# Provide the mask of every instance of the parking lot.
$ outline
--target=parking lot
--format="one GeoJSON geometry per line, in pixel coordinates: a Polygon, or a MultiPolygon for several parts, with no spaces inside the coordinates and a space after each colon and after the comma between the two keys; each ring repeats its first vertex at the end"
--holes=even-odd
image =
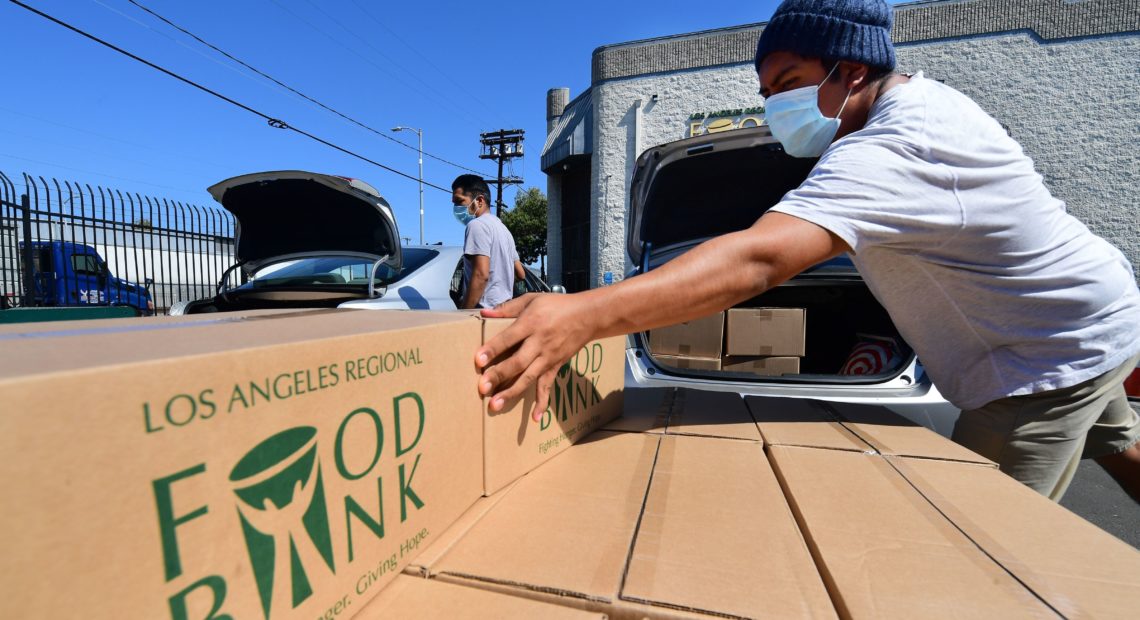
{"type": "MultiPolygon", "coordinates": [[[[1101,467],[1094,462],[1086,460],[1082,462],[1068,491],[1060,504],[1136,548],[1140,549],[1140,504],[1132,500],[1101,467]]],[[[1140,404],[1133,402],[1133,408],[1140,411],[1140,404]]]]}

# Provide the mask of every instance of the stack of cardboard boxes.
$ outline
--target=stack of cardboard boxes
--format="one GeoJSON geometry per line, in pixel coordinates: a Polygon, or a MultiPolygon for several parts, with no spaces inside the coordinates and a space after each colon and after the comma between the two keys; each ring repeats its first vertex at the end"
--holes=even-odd
{"type": "Polygon", "coordinates": [[[801,308],[735,308],[693,321],[653,330],[649,334],[649,348],[659,363],[681,369],[714,370],[763,376],[775,376],[800,373],[800,360],[805,354],[805,310],[801,308]]]}
{"type": "Polygon", "coordinates": [[[597,618],[1130,617],[1140,596],[1140,553],[999,473],[992,463],[881,408],[675,389],[624,389],[624,339],[593,342],[562,368],[545,418],[531,421],[532,396],[490,415],[474,390],[473,351],[506,325],[460,313],[313,311],[0,328],[0,453],[4,454],[0,617],[171,618],[185,620],[308,618],[597,618]]]}
{"type": "Polygon", "coordinates": [[[791,399],[743,399],[734,394],[664,389],[627,391],[626,413],[568,452],[495,495],[483,499],[408,568],[406,573],[435,581],[599,613],[612,618],[767,618],[1130,617],[1140,589],[1140,553],[1000,473],[990,462],[881,408],[838,405],[791,399]]]}

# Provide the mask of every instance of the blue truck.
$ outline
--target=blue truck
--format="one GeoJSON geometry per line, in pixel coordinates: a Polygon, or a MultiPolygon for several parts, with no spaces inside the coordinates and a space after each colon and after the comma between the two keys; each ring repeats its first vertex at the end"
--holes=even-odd
{"type": "MultiPolygon", "coordinates": [[[[129,307],[139,316],[154,314],[153,298],[148,288],[150,281],[143,285],[127,281],[112,274],[104,258],[92,246],[64,241],[31,241],[30,246],[30,271],[27,264],[22,270],[25,280],[30,274],[32,286],[25,288],[26,298],[21,305],[39,307],[71,307],[112,306],[129,307]]],[[[29,256],[28,247],[22,240],[19,244],[19,257],[29,256]]]]}

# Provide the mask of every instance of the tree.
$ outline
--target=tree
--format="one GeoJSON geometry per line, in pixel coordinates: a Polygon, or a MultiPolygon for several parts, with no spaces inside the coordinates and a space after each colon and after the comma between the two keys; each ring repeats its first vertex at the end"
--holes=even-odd
{"type": "Polygon", "coordinates": [[[525,264],[532,264],[541,260],[545,263],[544,259],[547,253],[547,213],[548,199],[537,187],[531,187],[516,194],[514,207],[502,215],[502,221],[514,238],[521,261],[525,264]]]}

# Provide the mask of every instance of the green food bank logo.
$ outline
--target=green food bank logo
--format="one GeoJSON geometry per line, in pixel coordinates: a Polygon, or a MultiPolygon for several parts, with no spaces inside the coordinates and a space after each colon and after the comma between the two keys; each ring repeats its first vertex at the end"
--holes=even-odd
{"type": "Polygon", "coordinates": [[[174,498],[176,494],[193,495],[194,478],[208,471],[205,462],[152,482],[162,548],[165,581],[176,589],[167,601],[172,620],[234,620],[225,610],[229,579],[252,579],[265,620],[296,608],[314,595],[313,582],[333,576],[356,558],[356,547],[368,533],[378,540],[385,537],[385,504],[399,503],[399,523],[404,523],[425,505],[412,484],[422,453],[416,449],[423,435],[426,417],[423,400],[413,392],[394,397],[389,416],[369,407],[360,407],[344,416],[334,437],[320,439],[317,427],[301,426],[285,429],[257,443],[230,468],[227,479],[232,494],[216,498],[215,505],[200,505],[183,513],[192,500],[174,498]],[[240,530],[245,549],[218,549],[216,542],[191,535],[195,521],[210,519],[232,519],[240,530]],[[183,555],[191,553],[208,558],[212,564],[231,567],[229,575],[208,575],[195,580],[184,574],[183,555]],[[325,482],[330,475],[349,483],[363,482],[352,486],[353,492],[331,505],[325,482]],[[321,458],[320,442],[332,439],[332,463],[322,463],[321,458]],[[342,539],[336,541],[330,517],[344,524],[342,539]],[[397,480],[389,485],[386,499],[383,472],[394,470],[397,480]],[[235,560],[248,560],[248,570],[233,570],[235,560]],[[390,434],[391,450],[386,451],[386,428],[390,434]],[[353,446],[349,450],[345,438],[352,436],[353,446]]]}
{"type": "Polygon", "coordinates": [[[229,478],[235,485],[241,525],[263,608],[267,618],[271,609],[296,606],[312,594],[305,567],[312,570],[322,563],[335,574],[334,559],[321,471],[317,457],[316,428],[299,426],[268,438],[243,457],[233,469],[229,478]],[[288,562],[278,562],[277,558],[288,558],[288,562]]]}
{"type": "Polygon", "coordinates": [[[582,349],[570,360],[560,367],[552,387],[550,402],[540,421],[540,430],[547,430],[555,420],[563,423],[601,403],[602,399],[598,384],[604,359],[604,346],[595,342],[582,349]]]}

